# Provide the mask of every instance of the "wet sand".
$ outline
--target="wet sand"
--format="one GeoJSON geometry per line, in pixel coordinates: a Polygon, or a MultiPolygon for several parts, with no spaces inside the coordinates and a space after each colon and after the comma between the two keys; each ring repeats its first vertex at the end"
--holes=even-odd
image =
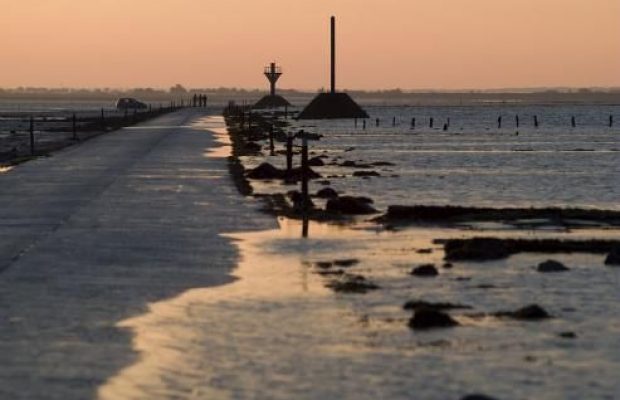
{"type": "Polygon", "coordinates": [[[233,230],[268,229],[275,224],[274,219],[255,212],[256,202],[244,200],[238,193],[228,175],[227,159],[208,156],[207,152],[219,145],[210,129],[224,126],[221,117],[207,117],[202,111],[186,110],[164,116],[132,128],[123,129],[16,167],[0,175],[0,352],[0,399],[83,399],[97,397],[97,387],[139,358],[132,346],[132,332],[117,326],[120,321],[147,312],[147,304],[172,297],[192,288],[219,285],[231,282],[230,270],[238,263],[238,253],[231,240],[219,234],[233,230]]]}

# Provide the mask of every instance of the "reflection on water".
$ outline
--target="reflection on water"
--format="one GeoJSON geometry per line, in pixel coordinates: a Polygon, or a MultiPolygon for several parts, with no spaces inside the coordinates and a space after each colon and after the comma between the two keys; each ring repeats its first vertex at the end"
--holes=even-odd
{"type": "MultiPolygon", "coordinates": [[[[458,263],[431,279],[416,279],[407,274],[413,265],[430,262],[441,265],[442,249],[432,241],[437,238],[478,236],[482,233],[456,229],[414,228],[396,232],[377,231],[364,224],[351,228],[311,223],[309,239],[301,240],[301,222],[280,219],[280,230],[232,235],[243,257],[234,274],[239,280],[221,287],[191,290],[169,301],[152,304],[148,314],[120,323],[135,334],[134,347],[141,355],[139,362],[122,371],[99,389],[100,398],[301,399],[331,398],[348,399],[451,399],[472,392],[485,392],[505,399],[540,398],[552,399],[611,398],[620,391],[616,373],[620,365],[619,270],[603,266],[601,255],[576,254],[552,256],[572,268],[569,273],[542,275],[531,268],[546,255],[522,254],[503,260],[485,263],[458,263]],[[475,313],[514,308],[537,301],[557,318],[539,324],[472,318],[465,312],[452,313],[463,325],[455,329],[413,333],[405,326],[410,314],[400,309],[404,301],[415,298],[431,301],[448,301],[472,305],[475,313]],[[357,258],[360,262],[348,271],[366,276],[382,288],[364,295],[334,294],[323,286],[328,278],[317,275],[313,262],[357,258]],[[574,331],[578,339],[570,340],[557,337],[557,332],[574,331]]],[[[611,231],[544,232],[500,230],[487,234],[532,237],[618,237],[611,231]]]]}
{"type": "Polygon", "coordinates": [[[231,154],[231,147],[232,143],[228,134],[227,128],[225,126],[224,118],[221,116],[207,116],[196,121],[192,124],[192,128],[195,129],[207,130],[213,133],[215,138],[216,143],[221,145],[217,147],[211,147],[205,155],[210,157],[221,158],[228,158],[231,154]]]}
{"type": "Polygon", "coordinates": [[[0,173],[5,173],[10,171],[15,167],[11,166],[0,166],[0,173]]]}

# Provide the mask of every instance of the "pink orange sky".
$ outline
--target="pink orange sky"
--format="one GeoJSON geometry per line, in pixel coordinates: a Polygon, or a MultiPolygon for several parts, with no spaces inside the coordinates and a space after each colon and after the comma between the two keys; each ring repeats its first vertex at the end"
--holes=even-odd
{"type": "Polygon", "coordinates": [[[268,88],[261,70],[273,59],[283,66],[285,73],[280,82],[281,87],[313,90],[328,86],[329,15],[336,15],[338,20],[338,87],[354,89],[402,88],[407,89],[436,88],[446,89],[563,86],[620,86],[620,0],[217,0],[0,0],[0,87],[33,86],[66,87],[166,87],[179,83],[187,87],[227,87],[268,88]]]}

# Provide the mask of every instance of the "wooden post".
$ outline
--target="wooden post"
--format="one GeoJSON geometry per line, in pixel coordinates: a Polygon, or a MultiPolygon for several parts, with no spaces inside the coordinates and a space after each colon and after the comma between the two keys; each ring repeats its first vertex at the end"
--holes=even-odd
{"type": "Polygon", "coordinates": [[[78,139],[77,132],[76,115],[77,114],[73,113],[72,118],[72,126],[73,140],[77,141],[78,139]]]}
{"type": "Polygon", "coordinates": [[[286,169],[287,177],[290,176],[292,168],[293,158],[293,143],[294,137],[290,132],[287,136],[286,149],[286,169]]]}
{"type": "Polygon", "coordinates": [[[575,116],[572,116],[571,119],[571,125],[574,129],[576,126],[576,120],[575,116]]]}
{"type": "Polygon", "coordinates": [[[308,236],[308,225],[309,203],[309,195],[308,184],[309,176],[308,153],[308,141],[307,137],[303,136],[302,139],[301,166],[301,184],[302,206],[302,215],[303,219],[302,234],[303,238],[308,236]]]}
{"type": "Polygon", "coordinates": [[[380,119],[378,118],[377,117],[375,123],[376,121],[376,127],[379,127],[380,125],[380,119]]]}
{"type": "Polygon", "coordinates": [[[34,128],[34,119],[31,115],[30,120],[29,130],[30,138],[30,143],[31,155],[34,156],[35,154],[35,147],[34,128]]]}
{"type": "Polygon", "coordinates": [[[499,116],[497,120],[498,125],[498,129],[501,129],[502,127],[502,116],[499,116]]]}
{"type": "Polygon", "coordinates": [[[539,127],[539,123],[537,115],[534,115],[534,125],[537,129],[539,127]]]}
{"type": "Polygon", "coordinates": [[[613,115],[610,115],[609,118],[609,126],[610,128],[613,127],[613,115]]]}
{"type": "Polygon", "coordinates": [[[515,124],[518,129],[520,124],[519,121],[520,123],[519,118],[519,117],[517,114],[515,117],[515,124]]]}
{"type": "Polygon", "coordinates": [[[433,128],[434,124],[434,119],[435,118],[431,117],[429,123],[430,128],[433,128]]]}
{"type": "Polygon", "coordinates": [[[274,140],[274,126],[273,121],[270,128],[269,137],[270,155],[270,156],[274,156],[275,155],[274,140]]]}

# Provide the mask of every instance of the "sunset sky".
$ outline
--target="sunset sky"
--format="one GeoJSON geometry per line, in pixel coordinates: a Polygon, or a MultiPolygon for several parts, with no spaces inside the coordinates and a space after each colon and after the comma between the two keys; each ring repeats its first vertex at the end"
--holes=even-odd
{"type": "Polygon", "coordinates": [[[66,87],[167,87],[176,83],[189,87],[229,87],[268,88],[261,70],[273,59],[283,66],[285,74],[281,80],[281,87],[313,90],[328,86],[329,15],[336,15],[338,22],[338,87],[356,89],[399,88],[410,89],[433,88],[447,89],[564,86],[620,86],[620,0],[210,0],[0,0],[0,87],[33,86],[66,87]]]}

